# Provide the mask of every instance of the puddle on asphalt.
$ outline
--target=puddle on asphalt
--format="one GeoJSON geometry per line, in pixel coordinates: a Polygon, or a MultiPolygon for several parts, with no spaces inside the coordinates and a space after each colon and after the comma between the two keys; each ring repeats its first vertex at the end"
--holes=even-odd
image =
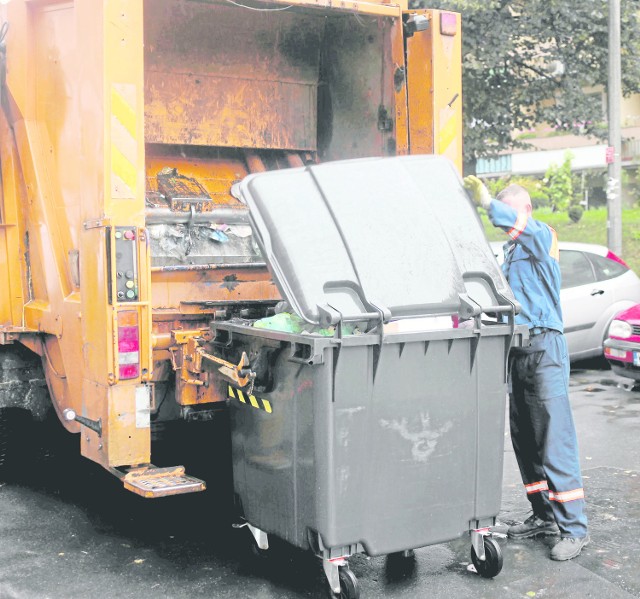
{"type": "Polygon", "coordinates": [[[607,390],[606,388],[617,388],[628,392],[634,396],[632,400],[640,402],[640,384],[635,382],[631,383],[625,383],[618,380],[607,378],[605,378],[595,382],[584,380],[572,380],[569,386],[574,388],[577,387],[583,387],[582,391],[589,393],[598,393],[607,390]]]}
{"type": "Polygon", "coordinates": [[[640,412],[624,410],[623,406],[621,409],[607,410],[602,411],[601,414],[607,416],[624,419],[631,418],[636,418],[640,417],[640,412]]]}
{"type": "Polygon", "coordinates": [[[616,387],[620,385],[620,381],[614,379],[606,378],[599,381],[599,384],[606,386],[612,386],[616,387]]]}
{"type": "Polygon", "coordinates": [[[590,383],[587,379],[577,379],[573,376],[573,372],[569,383],[569,387],[579,387],[590,383]]]}

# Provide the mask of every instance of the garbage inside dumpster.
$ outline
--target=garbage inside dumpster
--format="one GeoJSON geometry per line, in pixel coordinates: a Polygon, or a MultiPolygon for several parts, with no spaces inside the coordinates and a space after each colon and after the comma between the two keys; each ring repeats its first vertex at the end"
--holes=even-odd
{"type": "MultiPolygon", "coordinates": [[[[260,319],[254,322],[253,326],[257,328],[267,329],[299,334],[314,334],[327,337],[335,336],[335,326],[330,326],[325,328],[305,322],[302,318],[294,314],[287,312],[282,312],[274,315],[260,319]]],[[[355,325],[345,325],[342,332],[344,334],[358,334],[361,332],[355,325]]]]}
{"type": "Polygon", "coordinates": [[[320,556],[332,590],[340,589],[340,576],[346,576],[347,557],[360,551],[370,555],[401,554],[418,547],[444,542],[471,532],[473,559],[488,566],[478,571],[494,577],[502,567],[499,546],[487,534],[500,508],[507,356],[511,345],[520,341],[523,333],[513,322],[517,306],[486,241],[478,217],[467,198],[456,170],[446,159],[434,156],[410,156],[336,162],[250,175],[240,185],[260,247],[291,313],[266,319],[266,323],[213,322],[213,346],[233,362],[245,351],[255,372],[251,389],[227,386],[231,409],[234,485],[245,522],[259,548],[268,548],[268,535],[274,535],[320,556]],[[301,323],[334,332],[331,336],[302,334],[301,323]],[[484,312],[503,314],[505,322],[483,319],[484,312]],[[356,326],[360,334],[348,334],[348,326],[356,326]],[[421,326],[394,326],[414,321],[421,326]]]}

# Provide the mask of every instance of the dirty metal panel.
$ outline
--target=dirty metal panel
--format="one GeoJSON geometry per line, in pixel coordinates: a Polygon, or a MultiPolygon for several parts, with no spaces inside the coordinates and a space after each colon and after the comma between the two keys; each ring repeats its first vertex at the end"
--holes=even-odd
{"type": "Polygon", "coordinates": [[[145,80],[146,106],[146,142],[160,143],[277,149],[314,150],[316,134],[315,117],[317,92],[315,85],[287,82],[251,80],[242,78],[211,77],[207,75],[173,74],[169,80],[166,73],[147,73],[145,80]]]}
{"type": "Polygon", "coordinates": [[[145,25],[145,54],[146,138],[148,142],[237,147],[314,150],[316,141],[316,102],[320,47],[323,19],[286,12],[268,15],[208,4],[198,4],[177,0],[147,7],[145,25]]]}
{"type": "Polygon", "coordinates": [[[323,49],[318,108],[318,153],[323,160],[332,160],[370,156],[380,156],[395,152],[395,136],[392,121],[395,100],[392,85],[384,86],[385,77],[393,81],[394,66],[385,50],[388,39],[389,24],[375,18],[363,17],[359,20],[342,18],[327,20],[323,49]]]}
{"type": "Polygon", "coordinates": [[[255,272],[250,275],[236,274],[228,271],[223,277],[218,271],[204,272],[169,273],[156,275],[152,286],[152,293],[154,310],[170,309],[179,310],[183,302],[230,301],[239,302],[257,300],[280,300],[280,295],[267,270],[261,272],[255,272]]]}

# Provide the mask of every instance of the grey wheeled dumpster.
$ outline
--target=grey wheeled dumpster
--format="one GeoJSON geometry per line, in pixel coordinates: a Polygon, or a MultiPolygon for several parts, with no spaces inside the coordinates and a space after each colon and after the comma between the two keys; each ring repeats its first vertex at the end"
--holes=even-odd
{"type": "Polygon", "coordinates": [[[454,539],[472,531],[472,555],[479,573],[493,577],[502,567],[500,548],[485,529],[494,524],[501,500],[507,355],[511,345],[522,333],[514,327],[515,301],[485,239],[477,214],[466,196],[458,174],[446,159],[432,155],[345,161],[252,175],[241,183],[242,199],[248,204],[255,233],[294,322],[306,324],[301,331],[274,330],[249,321],[212,323],[213,342],[219,355],[235,361],[245,351],[251,363],[252,379],[244,388],[228,385],[231,412],[234,486],[246,522],[260,548],[267,548],[269,533],[320,555],[333,592],[356,597],[358,584],[345,559],[358,551],[372,556],[396,553],[454,539]]]}

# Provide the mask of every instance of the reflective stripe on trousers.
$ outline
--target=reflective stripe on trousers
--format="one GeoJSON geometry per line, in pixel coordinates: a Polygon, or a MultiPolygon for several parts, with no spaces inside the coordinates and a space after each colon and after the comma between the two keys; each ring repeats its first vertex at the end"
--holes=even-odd
{"type": "Polygon", "coordinates": [[[587,522],[576,434],[568,396],[569,362],[566,341],[564,334],[551,330],[531,337],[531,347],[518,349],[512,352],[510,374],[511,389],[510,396],[510,421],[512,442],[528,498],[536,515],[546,520],[555,519],[563,536],[584,537],[587,533],[587,522]]]}

